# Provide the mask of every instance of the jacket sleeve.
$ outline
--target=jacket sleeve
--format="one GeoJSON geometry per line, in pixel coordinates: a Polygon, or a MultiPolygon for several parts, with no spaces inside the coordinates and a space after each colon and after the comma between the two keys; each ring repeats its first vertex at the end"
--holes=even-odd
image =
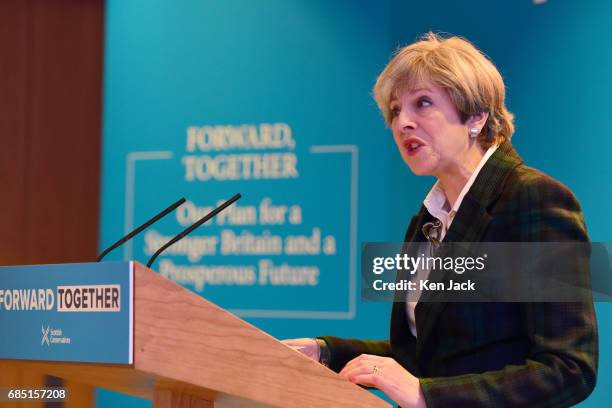
{"type": "MultiPolygon", "coordinates": [[[[593,390],[596,382],[598,351],[597,329],[593,302],[589,299],[582,302],[550,303],[523,303],[520,308],[523,314],[525,331],[529,337],[531,345],[528,357],[523,365],[509,365],[500,370],[449,377],[419,378],[428,408],[452,406],[469,407],[490,407],[494,406],[513,407],[566,407],[577,403],[586,398],[593,390]]],[[[557,181],[541,176],[522,184],[516,198],[520,210],[518,227],[521,241],[534,242],[588,241],[583,217],[578,203],[571,192],[557,181]]]]}
{"type": "Polygon", "coordinates": [[[392,357],[389,340],[368,340],[348,339],[329,336],[318,337],[324,340],[329,348],[330,356],[329,368],[336,372],[340,372],[345,365],[351,360],[362,354],[369,354],[387,357],[392,357]]]}

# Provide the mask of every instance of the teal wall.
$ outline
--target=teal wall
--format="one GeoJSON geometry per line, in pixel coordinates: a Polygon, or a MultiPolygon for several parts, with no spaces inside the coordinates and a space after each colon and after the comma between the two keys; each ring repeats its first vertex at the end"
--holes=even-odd
{"type": "MultiPolygon", "coordinates": [[[[389,305],[355,303],[352,311],[347,293],[350,267],[351,171],[353,153],[312,154],[311,146],[348,145],[358,149],[358,188],[355,244],[363,241],[399,239],[397,224],[404,224],[415,203],[397,219],[386,215],[394,190],[386,161],[399,160],[369,93],[377,74],[391,53],[389,2],[343,1],[295,1],[279,0],[253,1],[226,0],[222,1],[111,1],[107,2],[101,247],[110,244],[123,233],[127,218],[133,216],[134,227],[182,195],[203,207],[240,191],[243,195],[239,205],[256,205],[265,196],[277,203],[300,205],[303,210],[304,224],[265,228],[275,235],[308,234],[314,227],[337,238],[338,253],[333,256],[275,256],[270,260],[298,265],[320,265],[320,283],[316,288],[211,286],[200,293],[226,308],[243,310],[237,314],[280,339],[331,333],[339,335],[387,337],[389,305]],[[258,180],[186,182],[180,158],[186,155],[186,130],[189,126],[259,124],[263,123],[284,123],[290,126],[296,145],[295,149],[265,149],[265,153],[279,152],[297,155],[299,178],[284,180],[258,180]],[[315,312],[304,318],[252,318],[254,309],[315,312]],[[165,160],[133,160],[134,152],[169,151],[173,158],[165,160]],[[316,318],[318,311],[338,312],[330,318],[316,318]],[[133,212],[125,198],[133,196],[133,212]],[[131,182],[129,165],[134,167],[131,182]]],[[[257,263],[256,257],[208,257],[194,263],[180,255],[160,256],[156,270],[166,261],[191,267],[199,265],[257,263]]],[[[111,254],[108,259],[132,257],[144,263],[148,259],[141,236],[127,252],[121,249],[111,254]]],[[[134,404],[140,401],[100,390],[97,401],[100,407],[134,404]]],[[[170,236],[183,228],[172,216],[150,229],[170,236]]],[[[218,234],[222,227],[215,225],[197,230],[197,236],[218,234]]],[[[262,152],[236,149],[225,152],[209,152],[197,154],[237,154],[262,152]]],[[[262,232],[264,226],[231,229],[262,232]]]]}
{"type": "MultiPolygon", "coordinates": [[[[514,143],[526,162],[553,175],[571,187],[583,204],[592,240],[609,242],[609,221],[602,222],[612,191],[612,183],[606,183],[612,142],[606,134],[605,120],[612,107],[606,93],[612,89],[612,78],[607,75],[612,57],[609,49],[611,5],[601,0],[582,5],[567,1],[553,1],[537,6],[526,0],[512,2],[454,1],[421,2],[392,0],[378,1],[233,0],[215,1],[108,1],[106,15],[106,27],[103,171],[101,246],[105,247],[121,236],[128,225],[136,225],[182,195],[201,206],[209,205],[238,191],[244,193],[240,205],[256,205],[267,196],[277,203],[301,205],[305,219],[299,225],[235,227],[232,231],[270,232],[277,235],[308,234],[314,227],[336,238],[338,249],[332,256],[272,256],[273,261],[321,266],[319,286],[294,288],[212,286],[199,292],[224,307],[243,311],[242,317],[279,338],[332,334],[340,336],[383,338],[387,336],[389,305],[356,302],[352,313],[347,313],[347,284],[351,262],[351,153],[314,155],[312,146],[353,146],[359,154],[355,242],[401,240],[408,219],[416,210],[433,180],[413,177],[402,162],[370,95],[371,86],[394,49],[431,29],[463,35],[472,40],[495,61],[507,82],[509,107],[518,117],[514,143]],[[299,177],[291,179],[192,182],[185,179],[181,158],[186,155],[186,130],[189,126],[286,123],[296,142],[295,148],[249,152],[294,154],[298,161],[299,177]],[[275,303],[284,310],[337,311],[335,317],[319,318],[257,317],[248,310],[273,309],[275,303]],[[135,152],[164,152],[163,159],[137,159],[150,156],[135,152]]],[[[605,345],[612,337],[612,307],[600,303],[598,311],[602,345],[599,384],[593,396],[583,406],[600,406],[612,380],[612,357],[605,345]]],[[[257,262],[257,257],[240,256],[230,257],[209,256],[194,262],[177,253],[159,259],[188,267],[206,264],[257,262]]],[[[100,390],[97,398],[99,407],[150,406],[149,402],[100,390]]],[[[146,244],[142,236],[127,249],[115,251],[107,259],[133,258],[147,262],[146,244]]],[[[183,227],[171,216],[153,228],[157,233],[171,235],[183,227]]],[[[215,236],[225,228],[219,224],[198,230],[199,236],[215,236]]],[[[241,149],[220,153],[243,154],[241,149]]]]}

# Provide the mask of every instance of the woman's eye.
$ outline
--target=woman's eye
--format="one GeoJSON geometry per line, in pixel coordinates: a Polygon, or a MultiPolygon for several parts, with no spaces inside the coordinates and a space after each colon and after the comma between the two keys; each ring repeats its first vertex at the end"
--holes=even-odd
{"type": "Polygon", "coordinates": [[[392,117],[396,117],[398,116],[400,112],[400,108],[398,107],[391,107],[391,115],[392,117]]]}
{"type": "Polygon", "coordinates": [[[417,103],[417,106],[420,107],[428,107],[432,105],[432,102],[427,98],[420,98],[417,103]]]}

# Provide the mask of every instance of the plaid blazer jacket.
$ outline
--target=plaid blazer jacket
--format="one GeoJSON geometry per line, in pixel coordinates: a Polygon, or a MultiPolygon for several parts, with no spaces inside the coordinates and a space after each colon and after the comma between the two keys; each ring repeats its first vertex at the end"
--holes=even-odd
{"type": "MultiPolygon", "coordinates": [[[[417,338],[412,335],[408,326],[405,303],[393,303],[389,341],[366,341],[324,336],[330,352],[330,368],[339,372],[348,361],[363,353],[392,357],[419,379],[428,408],[443,407],[567,407],[585,399],[595,387],[598,357],[598,342],[596,321],[592,301],[567,303],[418,303],[415,309],[417,338]]],[[[445,242],[541,242],[588,241],[585,223],[579,204],[569,189],[559,182],[535,169],[525,166],[510,143],[503,143],[488,160],[464,199],[445,238],[445,242]]],[[[413,217],[405,237],[405,242],[424,241],[420,227],[433,218],[422,205],[418,214],[413,217]]]]}

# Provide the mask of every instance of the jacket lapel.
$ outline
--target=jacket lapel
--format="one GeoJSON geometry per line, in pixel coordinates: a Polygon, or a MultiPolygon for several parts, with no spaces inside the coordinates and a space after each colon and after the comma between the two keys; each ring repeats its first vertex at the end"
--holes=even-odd
{"type": "MultiPolygon", "coordinates": [[[[425,222],[424,218],[429,215],[424,206],[422,206],[416,216],[412,217],[408,228],[404,238],[402,249],[402,254],[409,253],[411,244],[417,242],[421,242],[425,240],[425,238],[417,232],[420,231],[420,226],[425,222]]],[[[397,303],[405,304],[406,300],[406,293],[402,291],[396,291],[394,295],[394,302],[397,303]]],[[[406,270],[402,269],[397,271],[396,276],[396,282],[399,282],[405,279],[409,279],[410,275],[406,270]]],[[[393,319],[392,321],[392,327],[393,325],[393,319]]]]}
{"type": "Polygon", "coordinates": [[[424,205],[422,205],[417,215],[413,216],[410,223],[409,227],[405,236],[404,243],[419,242],[425,241],[425,237],[420,233],[422,225],[426,222],[425,218],[429,215],[424,205]]]}
{"type": "MultiPolygon", "coordinates": [[[[472,186],[464,198],[456,215],[445,237],[443,242],[481,242],[492,219],[488,211],[489,206],[497,200],[502,191],[503,184],[510,172],[522,162],[520,158],[510,143],[506,142],[500,146],[490,158],[481,170],[472,186]]],[[[417,357],[422,350],[440,314],[445,308],[447,303],[442,301],[436,301],[435,295],[430,292],[424,292],[415,310],[418,338],[416,351],[417,357]]],[[[430,282],[447,282],[453,271],[444,272],[434,271],[430,277],[430,282]]],[[[422,224],[418,224],[418,232],[422,224]]]]}

